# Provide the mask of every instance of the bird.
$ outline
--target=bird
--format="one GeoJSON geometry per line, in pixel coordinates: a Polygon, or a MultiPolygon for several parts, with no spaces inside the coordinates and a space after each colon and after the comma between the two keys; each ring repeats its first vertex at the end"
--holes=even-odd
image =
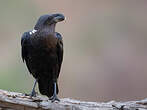
{"type": "Polygon", "coordinates": [[[54,14],[48,14],[40,16],[40,17],[37,22],[32,31],[24,32],[21,38],[21,55],[23,62],[25,62],[29,72],[35,79],[35,81],[32,90],[30,94],[31,97],[35,97],[36,95],[35,87],[38,82],[39,91],[42,95],[46,95],[52,102],[56,101],[60,101],[58,97],[57,96],[59,91],[58,86],[58,79],[60,72],[63,59],[63,42],[61,34],[55,31],[55,28],[57,23],[65,20],[64,14],[56,13],[54,14]]]}

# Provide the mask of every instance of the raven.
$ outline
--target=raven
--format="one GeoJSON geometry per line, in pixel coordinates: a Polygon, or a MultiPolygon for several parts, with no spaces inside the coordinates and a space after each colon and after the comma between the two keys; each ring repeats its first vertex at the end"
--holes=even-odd
{"type": "Polygon", "coordinates": [[[27,67],[29,71],[33,76],[36,79],[31,93],[30,95],[31,97],[36,96],[35,87],[37,82],[38,82],[39,90],[42,95],[45,95],[49,97],[49,98],[52,102],[57,101],[59,101],[57,95],[59,91],[58,88],[57,80],[59,76],[61,66],[63,58],[63,43],[61,34],[57,32],[55,32],[55,27],[57,22],[63,21],[65,19],[64,15],[60,14],[47,14],[49,15],[44,15],[39,18],[33,30],[24,33],[21,38],[21,51],[23,63],[25,61],[27,67]]]}

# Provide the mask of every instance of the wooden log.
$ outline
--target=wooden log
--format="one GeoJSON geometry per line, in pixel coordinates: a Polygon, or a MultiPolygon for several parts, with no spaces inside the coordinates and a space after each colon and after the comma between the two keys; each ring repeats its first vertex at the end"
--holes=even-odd
{"type": "Polygon", "coordinates": [[[119,102],[114,101],[106,102],[88,102],[76,100],[68,98],[61,99],[61,101],[59,102],[53,102],[53,103],[46,97],[41,96],[33,97],[28,96],[22,93],[10,92],[4,90],[0,90],[0,110],[147,110],[147,99],[142,100],[138,101],[119,102]]]}

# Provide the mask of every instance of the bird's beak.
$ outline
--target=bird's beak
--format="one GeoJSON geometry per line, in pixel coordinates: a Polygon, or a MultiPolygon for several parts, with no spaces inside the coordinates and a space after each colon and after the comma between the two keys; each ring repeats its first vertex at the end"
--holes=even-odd
{"type": "Polygon", "coordinates": [[[65,20],[65,19],[64,15],[60,14],[54,14],[53,17],[54,15],[53,22],[58,23],[56,22],[60,22],[64,20],[65,20]]]}

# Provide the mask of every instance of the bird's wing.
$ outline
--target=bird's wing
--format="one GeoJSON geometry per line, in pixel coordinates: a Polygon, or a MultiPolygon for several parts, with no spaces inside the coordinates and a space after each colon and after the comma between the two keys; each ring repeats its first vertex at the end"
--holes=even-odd
{"type": "Polygon", "coordinates": [[[57,43],[57,50],[58,64],[59,68],[57,77],[58,77],[60,72],[61,66],[63,59],[63,45],[62,36],[58,33],[56,33],[56,36],[58,40],[57,43]]]}
{"type": "Polygon", "coordinates": [[[21,48],[22,46],[21,50],[21,54],[23,62],[25,61],[28,69],[30,73],[32,73],[31,70],[30,65],[29,67],[28,55],[28,51],[29,47],[31,44],[30,45],[30,40],[31,34],[30,36],[29,32],[25,32],[22,36],[21,41],[21,48]]]}
{"type": "Polygon", "coordinates": [[[25,32],[22,36],[21,41],[21,45],[22,49],[21,50],[21,54],[23,62],[24,62],[25,58],[26,60],[27,55],[27,51],[28,41],[30,36],[29,32],[25,32]]]}

